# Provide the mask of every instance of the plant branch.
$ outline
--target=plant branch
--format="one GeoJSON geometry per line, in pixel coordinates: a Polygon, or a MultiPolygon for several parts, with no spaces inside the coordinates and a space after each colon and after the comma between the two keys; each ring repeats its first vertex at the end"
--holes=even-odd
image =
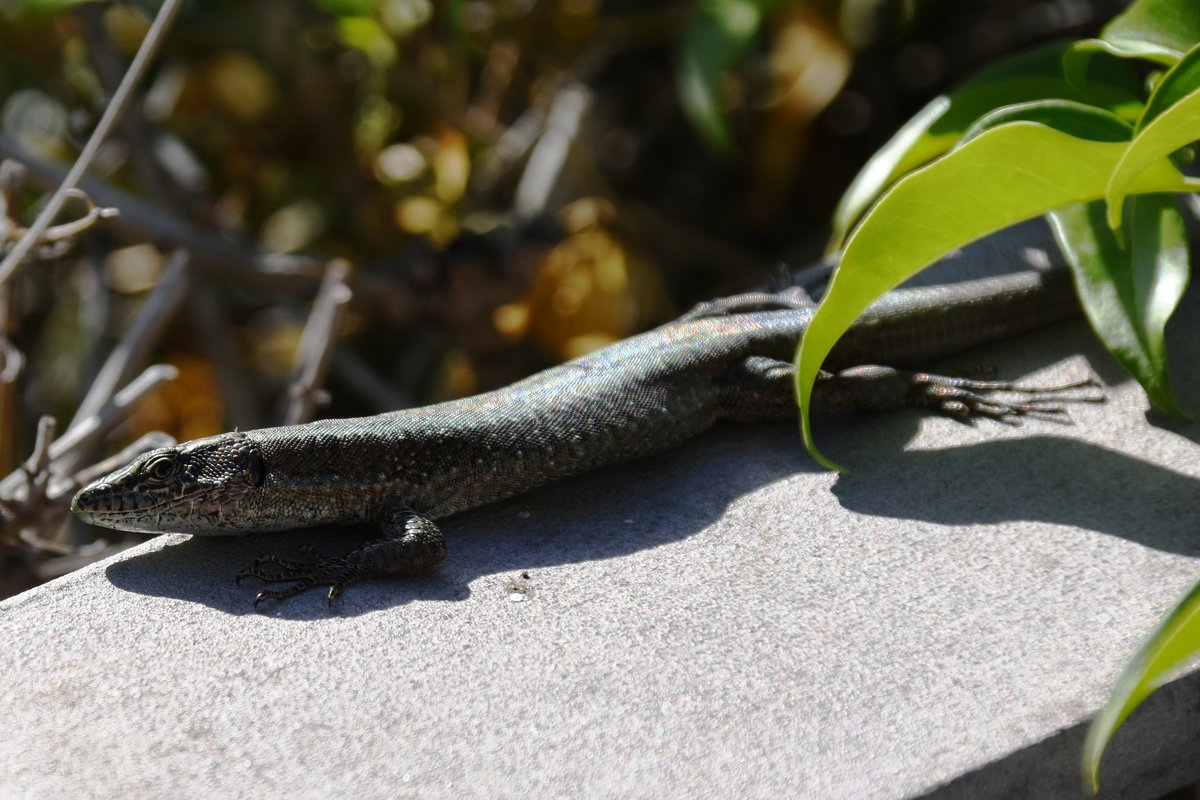
{"type": "Polygon", "coordinates": [[[308,421],[316,407],[327,402],[327,394],[321,390],[332,359],[342,320],[351,298],[351,292],[345,282],[349,272],[349,265],[345,260],[338,259],[330,262],[320,290],[302,334],[297,356],[297,364],[288,388],[288,404],[284,417],[284,424],[290,425],[308,421]]]}
{"type": "Polygon", "coordinates": [[[165,0],[128,69],[91,136],[63,182],[34,222],[0,264],[0,286],[4,285],[12,276],[61,210],[71,190],[76,188],[114,124],[126,107],[134,89],[157,50],[182,4],[182,0],[165,0]]]}
{"type": "Polygon", "coordinates": [[[98,412],[121,386],[125,385],[144,361],[166,323],[173,317],[185,298],[189,287],[188,257],[185,251],[176,251],[169,261],[162,277],[148,297],[99,372],[77,410],[70,427],[80,424],[84,419],[98,412]]]}
{"type": "MultiPolygon", "coordinates": [[[[177,376],[177,369],[169,365],[160,364],[151,366],[119,392],[95,414],[68,429],[63,435],[50,443],[46,449],[49,455],[49,470],[55,473],[60,460],[77,451],[93,445],[110,430],[130,415],[139,400],[162,383],[177,376]]],[[[0,480],[0,498],[11,498],[25,482],[27,473],[21,468],[0,480]]]]}
{"type": "MultiPolygon", "coordinates": [[[[235,280],[271,294],[282,292],[299,297],[311,297],[320,284],[321,262],[313,258],[267,252],[223,238],[219,233],[205,231],[153,204],[119,190],[101,180],[85,179],[82,187],[98,205],[116,207],[120,213],[108,226],[128,240],[136,242],[153,241],[164,247],[189,249],[196,265],[212,275],[235,280]]],[[[387,319],[389,324],[404,325],[413,320],[420,310],[409,291],[393,282],[361,273],[354,276],[355,306],[370,315],[387,319]]],[[[64,172],[63,168],[31,154],[10,137],[0,133],[0,156],[20,161],[27,167],[30,181],[41,186],[56,184],[64,172]]]]}

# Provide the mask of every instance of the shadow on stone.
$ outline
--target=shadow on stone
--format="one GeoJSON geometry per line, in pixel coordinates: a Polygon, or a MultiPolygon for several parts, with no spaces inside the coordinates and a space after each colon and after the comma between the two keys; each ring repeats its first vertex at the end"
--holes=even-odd
{"type": "Polygon", "coordinates": [[[1052,522],[1116,536],[1167,552],[1194,555],[1200,552],[1200,532],[1195,523],[1200,514],[1200,481],[1091,444],[1067,438],[1036,436],[1017,440],[987,441],[944,451],[900,452],[876,440],[877,451],[871,460],[849,474],[840,477],[833,491],[843,506],[856,513],[945,524],[998,523],[1020,520],[1052,522]],[[1127,496],[1129,502],[1114,509],[1111,496],[1127,496]],[[995,486],[1007,487],[1005,492],[996,492],[995,486]]]}

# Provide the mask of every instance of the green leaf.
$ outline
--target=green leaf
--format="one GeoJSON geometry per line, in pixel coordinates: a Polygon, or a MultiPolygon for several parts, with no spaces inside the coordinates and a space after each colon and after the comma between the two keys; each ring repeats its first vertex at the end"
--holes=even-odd
{"type": "MultiPolygon", "coordinates": [[[[1169,111],[1200,89],[1200,45],[1185,54],[1183,58],[1162,76],[1155,86],[1154,90],[1136,124],[1136,130],[1140,132],[1145,129],[1165,112],[1169,111]]],[[[1196,138],[1200,138],[1199,132],[1196,138]]]]}
{"type": "Polygon", "coordinates": [[[398,56],[398,50],[393,40],[379,22],[372,17],[360,16],[348,16],[337,19],[338,36],[342,43],[361,52],[377,67],[387,67],[394,63],[398,56]]]}
{"type": "MultiPolygon", "coordinates": [[[[838,338],[874,300],[937,259],[970,242],[1015,223],[1060,207],[1101,198],[1109,174],[1126,147],[1122,142],[1088,141],[1036,122],[1018,121],[987,130],[929,165],[900,179],[876,204],[848,240],[841,263],[802,340],[797,357],[796,387],[804,440],[812,456],[828,467],[838,469],[814,447],[808,413],[812,390],[820,366],[838,338]]],[[[1158,160],[1133,180],[1130,193],[1191,191],[1200,188],[1200,181],[1185,178],[1166,160],[1158,160]]],[[[1062,111],[1061,127],[1071,127],[1072,111],[1062,111]]]]}
{"type": "Polygon", "coordinates": [[[1084,743],[1082,764],[1085,783],[1095,794],[1099,789],[1099,774],[1101,758],[1114,733],[1134,709],[1152,692],[1166,683],[1173,672],[1200,651],[1200,584],[1196,585],[1165,619],[1123,669],[1105,705],[1093,720],[1084,743]]]}
{"type": "MultiPolygon", "coordinates": [[[[94,0],[16,0],[12,5],[13,12],[18,15],[54,14],[94,0]]],[[[0,12],[4,8],[0,6],[0,12]]]]}
{"type": "Polygon", "coordinates": [[[951,97],[939,96],[934,99],[899,129],[893,137],[871,156],[844,192],[833,215],[831,239],[826,249],[827,254],[835,252],[841,247],[849,231],[879,194],[899,175],[914,167],[906,165],[915,161],[920,165],[920,150],[936,150],[942,145],[947,150],[958,137],[950,136],[930,148],[934,140],[929,131],[934,122],[946,115],[952,105],[951,97]]]}
{"type": "Polygon", "coordinates": [[[311,0],[312,4],[316,7],[335,17],[364,16],[370,16],[374,9],[374,0],[311,0]]]}
{"type": "Polygon", "coordinates": [[[1103,109],[1073,101],[1050,99],[1012,105],[1000,108],[980,118],[963,134],[962,141],[969,141],[985,131],[1011,122],[1026,121],[1046,125],[1081,139],[1095,141],[1127,143],[1133,132],[1132,126],[1116,115],[1103,109]]]}
{"type": "Polygon", "coordinates": [[[702,0],[691,19],[680,50],[677,72],[677,87],[682,105],[692,124],[710,145],[722,151],[729,148],[730,138],[720,107],[720,81],[723,72],[735,64],[745,53],[761,25],[764,12],[773,0],[702,0]]]}
{"type": "Polygon", "coordinates": [[[902,175],[940,156],[957,144],[966,129],[980,117],[997,108],[1051,98],[1074,100],[1109,109],[1123,118],[1134,119],[1141,109],[1139,80],[1123,62],[1106,56],[1094,58],[1076,67],[1077,73],[1070,82],[1063,72],[1064,54],[1069,51],[1070,44],[1056,43],[1003,61],[983,71],[949,95],[935,98],[903,126],[863,167],[842,197],[834,214],[829,252],[839,249],[852,227],[876,198],[902,175]]]}
{"type": "Polygon", "coordinates": [[[1142,169],[1200,138],[1200,45],[1187,53],[1159,82],[1150,98],[1142,115],[1137,124],[1135,136],[1110,177],[1105,196],[1108,203],[1108,219],[1111,227],[1116,230],[1120,225],[1122,205],[1126,187],[1142,169]]]}
{"type": "Polygon", "coordinates": [[[1088,39],[1074,42],[1072,46],[1064,55],[1064,71],[1068,80],[1075,82],[1095,54],[1102,53],[1121,59],[1148,59],[1165,66],[1173,65],[1178,59],[1178,55],[1165,53],[1160,50],[1110,42],[1100,39],[1088,39]]]}
{"type": "Polygon", "coordinates": [[[1128,199],[1130,214],[1124,237],[1130,246],[1124,248],[1104,220],[1104,203],[1097,201],[1054,210],[1048,215],[1055,236],[1074,275],[1077,289],[1087,318],[1110,352],[1142,384],[1153,404],[1166,412],[1183,416],[1173,396],[1168,378],[1164,336],[1165,327],[1185,291],[1189,275],[1189,243],[1183,219],[1170,195],[1144,195],[1128,199]]]}
{"type": "Polygon", "coordinates": [[[1200,15],[1197,11],[1195,0],[1137,0],[1123,12],[1112,19],[1101,32],[1100,39],[1123,53],[1169,62],[1175,61],[1200,42],[1200,15]]]}

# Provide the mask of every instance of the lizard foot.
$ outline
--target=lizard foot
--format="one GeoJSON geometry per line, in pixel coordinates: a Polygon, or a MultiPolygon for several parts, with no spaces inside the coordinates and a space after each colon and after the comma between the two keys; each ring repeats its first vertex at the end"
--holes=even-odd
{"type": "Polygon", "coordinates": [[[303,550],[311,557],[304,561],[291,561],[272,554],[258,557],[251,566],[238,572],[236,578],[237,585],[241,584],[242,579],[252,577],[266,583],[280,583],[293,582],[291,586],[281,589],[264,589],[257,594],[254,603],[255,608],[265,600],[284,600],[319,586],[329,586],[327,600],[330,605],[350,585],[370,576],[362,568],[361,560],[354,558],[362,548],[341,557],[320,557],[308,546],[303,550]],[[268,571],[263,567],[275,567],[276,571],[268,571]]]}
{"type": "Polygon", "coordinates": [[[1044,387],[1022,386],[1011,382],[944,376],[874,365],[865,365],[844,370],[835,374],[823,372],[818,377],[819,397],[814,390],[814,400],[833,410],[879,410],[903,407],[931,408],[956,417],[981,416],[1012,423],[1024,415],[1064,415],[1068,404],[1082,402],[1104,402],[1103,393],[1070,395],[1073,390],[1099,386],[1092,378],[1044,387]],[[995,396],[1006,394],[1017,395],[1019,400],[995,396]]]}
{"type": "Polygon", "coordinates": [[[284,600],[318,586],[329,586],[327,599],[330,606],[350,585],[366,579],[406,577],[427,572],[443,560],[446,554],[446,545],[439,528],[430,520],[403,509],[395,509],[385,514],[380,522],[384,538],[370,542],[340,557],[323,557],[307,546],[300,548],[309,558],[301,561],[288,560],[275,555],[259,556],[252,565],[237,574],[237,583],[250,576],[266,583],[293,583],[286,588],[261,590],[255,598],[255,607],[265,600],[284,600]]]}
{"type": "Polygon", "coordinates": [[[1065,403],[1086,402],[1105,402],[1104,395],[1062,396],[1068,391],[1098,386],[1098,382],[1091,378],[1045,387],[1028,387],[1002,381],[988,381],[935,375],[927,373],[912,373],[910,397],[914,405],[936,408],[944,413],[961,418],[977,415],[1001,421],[1015,422],[1018,417],[1031,414],[1058,415],[1068,413],[1065,403]],[[1024,396],[1019,402],[994,397],[992,393],[1010,393],[1024,396]]]}

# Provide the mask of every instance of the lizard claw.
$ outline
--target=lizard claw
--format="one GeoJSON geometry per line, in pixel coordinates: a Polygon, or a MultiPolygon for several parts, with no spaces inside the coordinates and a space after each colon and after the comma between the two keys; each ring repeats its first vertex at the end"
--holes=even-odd
{"type": "Polygon", "coordinates": [[[952,416],[964,418],[974,415],[987,417],[994,420],[1016,424],[1019,417],[1032,414],[1053,415],[1067,415],[1065,403],[1084,402],[1104,402],[1104,395],[1090,395],[1062,397],[1063,393],[1078,389],[1099,386],[1098,382],[1090,377],[1079,380],[1046,387],[1028,387],[1001,381],[988,381],[942,376],[925,373],[915,373],[911,379],[918,405],[932,406],[952,416]],[[1024,395],[1020,401],[1007,400],[991,396],[997,392],[1024,395]]]}
{"type": "Polygon", "coordinates": [[[328,586],[327,602],[332,605],[348,586],[369,578],[403,577],[427,572],[445,557],[445,543],[440,531],[432,521],[399,509],[385,520],[385,538],[368,543],[341,556],[325,558],[310,546],[304,545],[300,548],[309,558],[303,561],[291,561],[272,554],[260,556],[248,567],[236,573],[238,585],[243,578],[252,577],[267,583],[293,583],[287,587],[260,591],[255,600],[255,606],[266,600],[284,600],[318,586],[328,586]]]}
{"type": "Polygon", "coordinates": [[[258,556],[250,567],[240,570],[236,575],[236,584],[240,586],[242,578],[253,577],[266,582],[277,582],[296,579],[320,559],[317,553],[309,546],[303,546],[299,549],[311,556],[309,562],[299,562],[287,560],[273,554],[267,554],[258,556]],[[260,568],[265,565],[277,566],[284,572],[280,573],[266,573],[260,568]]]}
{"type": "Polygon", "coordinates": [[[314,557],[311,561],[304,563],[291,562],[273,555],[268,555],[257,558],[253,565],[238,572],[236,578],[237,585],[241,585],[242,579],[249,577],[255,578],[265,583],[280,583],[293,582],[291,586],[279,589],[264,589],[257,594],[254,603],[256,609],[263,600],[282,600],[295,596],[318,586],[329,586],[328,603],[332,606],[333,601],[339,597],[346,587],[366,577],[359,564],[347,557],[326,558],[314,557]],[[281,567],[281,572],[268,572],[260,568],[265,564],[281,567]]]}

